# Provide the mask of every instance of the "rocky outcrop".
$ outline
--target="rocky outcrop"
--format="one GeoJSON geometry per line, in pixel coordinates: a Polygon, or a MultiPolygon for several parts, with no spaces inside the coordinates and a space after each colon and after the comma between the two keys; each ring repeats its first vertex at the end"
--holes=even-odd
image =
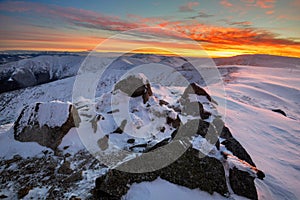
{"type": "MultiPolygon", "coordinates": [[[[197,188],[210,193],[217,192],[224,196],[228,196],[229,195],[226,183],[226,178],[223,166],[223,162],[226,163],[226,159],[222,161],[213,157],[208,156],[202,157],[200,151],[190,147],[181,157],[171,164],[163,168],[156,171],[144,173],[138,173],[143,166],[140,166],[132,163],[138,162],[139,158],[131,160],[111,170],[105,175],[97,179],[94,194],[97,199],[121,199],[122,196],[126,194],[129,189],[131,184],[146,181],[153,181],[159,177],[172,183],[193,189],[197,188]],[[118,170],[134,166],[137,173],[130,173],[118,170]]],[[[177,144],[183,144],[189,142],[192,136],[191,133],[193,131],[193,127],[197,126],[198,128],[195,134],[210,139],[207,135],[210,131],[216,131],[217,127],[216,126],[212,126],[207,122],[200,120],[191,120],[180,127],[181,131],[179,136],[173,136],[173,141],[168,139],[164,140],[148,150],[147,152],[154,151],[167,145],[171,142],[181,141],[177,144]]],[[[247,172],[234,167],[229,168],[229,183],[234,193],[253,199],[257,199],[257,194],[254,182],[255,177],[247,172]]],[[[245,154],[241,154],[238,152],[244,152],[248,155],[245,149],[240,145],[235,145],[237,155],[241,160],[245,154]]],[[[227,135],[226,140],[235,141],[227,126],[221,130],[226,130],[228,133],[221,133],[227,135]]],[[[251,157],[249,162],[252,162],[251,157]]],[[[147,155],[145,153],[142,157],[147,155]]]]}
{"type": "Polygon", "coordinates": [[[143,98],[143,102],[146,103],[152,94],[151,86],[147,78],[142,74],[138,74],[136,75],[131,75],[120,81],[115,85],[114,90],[118,90],[118,89],[127,94],[128,96],[133,97],[137,97],[142,96],[143,98]]]}
{"type": "Polygon", "coordinates": [[[225,173],[221,162],[214,158],[209,157],[199,158],[199,153],[195,149],[189,148],[180,158],[168,166],[156,171],[145,173],[128,173],[115,169],[111,170],[105,175],[96,179],[96,186],[94,192],[95,197],[98,199],[121,199],[121,197],[127,193],[131,184],[146,181],[153,181],[159,177],[172,183],[194,189],[198,188],[199,189],[210,193],[217,192],[225,196],[228,194],[228,189],[226,185],[225,173]]]}
{"type": "Polygon", "coordinates": [[[37,103],[30,105],[24,107],[14,125],[14,138],[19,141],[24,142],[36,142],[43,146],[48,147],[52,149],[56,149],[61,142],[63,137],[67,134],[70,129],[78,125],[80,121],[78,114],[75,108],[72,104],[57,101],[46,103],[37,103]]]}
{"type": "MultiPolygon", "coordinates": [[[[223,165],[227,163],[226,158],[224,160],[209,156],[204,156],[199,150],[189,147],[181,157],[171,164],[161,169],[151,172],[139,172],[144,166],[135,164],[139,162],[140,157],[130,160],[111,170],[103,176],[97,178],[94,192],[94,196],[98,199],[119,199],[126,194],[129,189],[131,184],[147,181],[153,181],[159,177],[172,183],[193,189],[197,188],[210,193],[217,192],[224,196],[229,196],[224,168],[223,165]],[[136,173],[125,172],[126,167],[136,167],[136,173]]],[[[241,164],[251,168],[244,169],[240,169],[229,163],[229,184],[235,194],[252,199],[257,199],[257,193],[254,181],[255,177],[262,179],[264,179],[264,173],[256,169],[251,157],[244,156],[249,155],[246,151],[232,136],[229,129],[226,127],[221,130],[226,130],[228,135],[229,135],[225,141],[236,141],[239,145],[234,146],[235,150],[233,151],[238,160],[241,159],[241,164]],[[256,176],[250,173],[246,170],[250,170],[254,168],[256,176]]],[[[163,147],[171,142],[177,142],[180,144],[187,145],[190,141],[192,128],[191,130],[190,127],[194,127],[198,122],[198,129],[195,134],[206,138],[209,131],[216,131],[216,127],[212,126],[208,123],[201,120],[192,120],[181,126],[181,130],[180,137],[173,136],[173,140],[166,139],[146,151],[151,152],[163,147]]],[[[144,153],[141,157],[145,157],[148,155],[144,153]]],[[[217,141],[216,145],[220,145],[217,141]]]]}
{"type": "Polygon", "coordinates": [[[286,117],[287,116],[285,112],[283,110],[279,109],[272,109],[273,112],[276,112],[281,114],[286,117]]]}
{"type": "Polygon", "coordinates": [[[207,119],[212,114],[204,109],[202,103],[196,98],[200,97],[201,99],[201,96],[204,97],[210,102],[216,103],[211,97],[205,90],[195,83],[191,83],[185,90],[180,100],[179,100],[183,108],[182,109],[182,113],[187,114],[185,115],[200,116],[202,120],[203,119],[207,119]]]}
{"type": "Polygon", "coordinates": [[[210,95],[202,88],[197,84],[195,83],[191,83],[185,90],[182,97],[185,99],[189,98],[190,93],[191,94],[195,94],[199,96],[204,96],[211,102],[213,101],[210,95]]]}
{"type": "Polygon", "coordinates": [[[251,176],[246,172],[239,170],[235,167],[234,168],[229,170],[229,177],[230,185],[234,193],[235,193],[238,195],[246,197],[250,199],[258,199],[256,188],[254,182],[254,177],[251,176]]]}
{"type": "MultiPolygon", "coordinates": [[[[138,183],[146,181],[153,181],[159,177],[172,183],[194,189],[199,189],[211,193],[216,192],[224,196],[231,196],[228,187],[229,185],[234,193],[251,199],[257,199],[257,192],[255,186],[254,179],[257,178],[263,179],[265,175],[262,171],[258,170],[250,156],[240,143],[235,139],[230,131],[224,124],[223,120],[207,111],[204,110],[202,103],[209,107],[214,101],[206,91],[196,84],[192,82],[185,90],[182,96],[178,101],[179,105],[172,105],[166,101],[162,100],[158,100],[157,102],[161,108],[172,109],[173,117],[167,117],[165,123],[175,130],[168,136],[159,140],[156,143],[150,140],[145,143],[136,143],[136,138],[132,138],[127,141],[128,150],[134,152],[144,152],[133,159],[125,161],[109,170],[107,174],[97,178],[94,193],[95,198],[100,199],[121,199],[128,191],[133,183],[138,183]],[[169,159],[178,149],[184,149],[183,154],[177,158],[165,165],[165,159],[169,159]],[[207,146],[213,146],[207,153],[201,149],[207,146]],[[176,148],[171,150],[164,147],[175,144],[176,148]],[[212,122],[204,121],[212,115],[212,122]],[[180,116],[189,118],[183,122],[180,118],[180,116]],[[182,109],[175,110],[173,106],[177,106],[182,109]],[[142,151],[135,151],[136,148],[142,148],[142,151]],[[154,170],[142,170],[149,167],[154,170]],[[169,155],[164,159],[163,154],[169,155]],[[150,162],[141,162],[141,160],[150,162]]],[[[134,90],[134,96],[138,94],[141,95],[147,90],[145,85],[143,89],[134,90]]],[[[122,88],[122,84],[116,87],[124,92],[128,91],[122,88]]],[[[164,127],[159,129],[162,134],[167,130],[164,127]]],[[[123,133],[119,127],[114,133],[123,133]]],[[[155,105],[150,103],[149,110],[155,105]]],[[[104,142],[107,143],[108,137],[104,142]]]]}

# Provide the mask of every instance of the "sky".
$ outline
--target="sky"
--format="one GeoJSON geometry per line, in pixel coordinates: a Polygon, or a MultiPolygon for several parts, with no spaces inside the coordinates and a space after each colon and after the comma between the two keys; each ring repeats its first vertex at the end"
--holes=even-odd
{"type": "Polygon", "coordinates": [[[96,50],[106,52],[115,52],[134,51],[148,53],[177,53],[192,56],[202,56],[203,51],[211,57],[223,57],[244,54],[267,54],[300,57],[300,0],[219,0],[187,1],[178,0],[166,1],[127,0],[122,1],[112,0],[64,1],[58,0],[0,1],[0,50],[84,51],[96,50]]]}

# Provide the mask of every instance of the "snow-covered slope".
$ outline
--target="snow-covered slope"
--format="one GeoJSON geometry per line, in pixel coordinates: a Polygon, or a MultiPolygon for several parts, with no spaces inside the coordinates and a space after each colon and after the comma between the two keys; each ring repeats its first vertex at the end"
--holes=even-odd
{"type": "Polygon", "coordinates": [[[50,78],[52,78],[56,77],[57,79],[65,77],[77,75],[76,74],[80,65],[82,61],[85,57],[83,56],[73,56],[75,55],[67,56],[55,56],[43,55],[36,57],[27,59],[23,59],[18,61],[2,65],[0,69],[0,74],[3,75],[8,75],[12,74],[15,70],[22,68],[30,69],[32,72],[37,73],[42,71],[46,71],[50,74],[50,78]]]}
{"type": "Polygon", "coordinates": [[[0,65],[0,93],[11,91],[18,89],[42,84],[69,77],[75,76],[82,62],[85,57],[83,56],[68,55],[66,56],[56,56],[43,55],[37,57],[25,59],[20,60],[15,62],[11,62],[6,64],[0,65]]]}
{"type": "Polygon", "coordinates": [[[227,113],[225,122],[229,127],[241,143],[245,147],[256,162],[257,166],[263,170],[266,174],[264,181],[256,180],[259,195],[259,199],[298,199],[300,195],[299,191],[300,179],[300,174],[299,161],[300,155],[299,151],[300,139],[300,106],[299,102],[300,96],[300,69],[289,68],[283,67],[279,68],[244,66],[236,66],[239,70],[231,75],[232,79],[225,86],[227,97],[227,113]],[[273,109],[282,109],[287,115],[287,117],[275,112],[271,111],[273,109]]]}
{"type": "Polygon", "coordinates": [[[283,68],[281,67],[292,69],[299,68],[300,66],[300,58],[290,57],[277,56],[271,55],[259,54],[255,54],[253,55],[240,55],[228,58],[215,58],[214,60],[217,66],[218,65],[238,65],[257,66],[264,67],[279,68],[283,68]]]}
{"type": "MultiPolygon", "coordinates": [[[[225,122],[233,134],[246,149],[255,161],[258,168],[265,172],[266,178],[262,181],[256,179],[256,184],[258,191],[259,199],[298,199],[300,195],[298,188],[300,184],[299,150],[300,140],[300,106],[299,102],[300,96],[300,76],[299,59],[295,58],[269,57],[267,56],[245,57],[223,59],[221,64],[231,64],[220,67],[225,87],[227,104],[225,122]],[[272,109],[281,109],[286,113],[287,117],[272,111],[272,109]],[[259,67],[244,66],[249,63],[259,67]],[[236,64],[244,64],[243,66],[236,64]]],[[[48,102],[54,100],[71,101],[75,76],[33,87],[0,94],[0,143],[1,157],[11,158],[15,153],[24,157],[37,155],[41,157],[47,148],[42,147],[35,143],[26,144],[14,141],[12,135],[11,123],[15,120],[21,109],[26,105],[37,102],[48,102]]],[[[194,197],[195,195],[201,197],[200,193],[180,188],[160,180],[150,183],[144,183],[134,186],[128,195],[136,194],[140,195],[137,189],[149,192],[157,192],[158,186],[176,190],[175,194],[194,197]]],[[[123,70],[133,67],[132,63],[138,64],[156,61],[173,64],[177,70],[189,71],[181,67],[184,62],[180,59],[174,58],[169,60],[158,56],[147,58],[135,56],[119,61],[116,66],[127,63],[123,70]]],[[[60,148],[71,146],[64,151],[70,153],[85,149],[73,128],[64,139],[60,148]]],[[[80,59],[75,57],[75,61],[70,57],[65,61],[70,63],[67,68],[73,73],[80,59]]],[[[113,83],[125,73],[120,69],[118,74],[108,74],[107,80],[113,83]]],[[[33,59],[41,59],[51,67],[55,67],[56,58],[46,57],[41,58],[37,57],[33,59]]],[[[82,186],[89,181],[89,177],[96,177],[91,171],[87,171],[86,177],[81,181],[82,186]]],[[[111,90],[100,84],[98,88],[99,94],[111,90]]],[[[215,91],[216,100],[224,98],[215,91]]],[[[89,188],[94,183],[89,182],[89,188]]],[[[80,191],[85,192],[81,186],[80,191]]],[[[152,193],[151,197],[157,197],[152,193]]]]}

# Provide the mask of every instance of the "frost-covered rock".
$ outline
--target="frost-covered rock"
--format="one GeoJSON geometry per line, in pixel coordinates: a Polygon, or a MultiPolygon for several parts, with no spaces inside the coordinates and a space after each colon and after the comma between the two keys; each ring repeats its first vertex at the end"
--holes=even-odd
{"type": "Polygon", "coordinates": [[[23,142],[36,142],[43,146],[50,147],[48,148],[56,149],[61,142],[63,137],[67,134],[70,129],[78,124],[80,120],[76,110],[72,104],[58,101],[54,101],[47,103],[37,103],[29,105],[24,107],[14,125],[14,136],[16,140],[23,142]]]}
{"type": "Polygon", "coordinates": [[[211,104],[211,102],[216,103],[206,91],[197,84],[195,83],[191,83],[185,90],[180,100],[181,106],[182,104],[182,112],[187,115],[198,116],[199,116],[203,119],[208,119],[211,114],[211,113],[205,110],[203,104],[211,104]]]}
{"type": "MultiPolygon", "coordinates": [[[[215,158],[207,157],[203,158],[199,158],[198,153],[195,149],[189,148],[180,158],[165,168],[151,172],[145,173],[129,173],[116,169],[110,170],[107,174],[96,179],[95,196],[98,199],[121,199],[128,191],[130,187],[129,186],[134,183],[138,183],[146,181],[153,181],[159,177],[172,183],[194,189],[199,189],[210,193],[217,192],[225,196],[229,193],[226,184],[225,173],[221,162],[215,158]]],[[[123,163],[130,166],[131,160],[127,163],[123,163]]]]}
{"type": "Polygon", "coordinates": [[[120,90],[128,95],[128,96],[133,97],[137,97],[141,96],[143,97],[143,101],[145,104],[148,100],[151,95],[152,97],[152,92],[149,80],[146,78],[144,74],[139,73],[136,75],[130,75],[124,79],[120,81],[116,84],[114,89],[117,90],[119,89],[120,90]]]}
{"type": "MultiPolygon", "coordinates": [[[[127,124],[118,127],[115,131],[99,141],[101,150],[106,149],[112,138],[115,143],[118,143],[118,147],[128,151],[143,153],[138,155],[131,159],[120,162],[115,166],[105,175],[100,177],[96,180],[95,193],[96,199],[121,199],[128,191],[133,183],[148,182],[153,181],[159,177],[172,183],[192,189],[196,188],[211,193],[216,192],[227,197],[231,195],[231,187],[234,193],[252,199],[257,199],[257,194],[254,181],[255,178],[264,179],[264,173],[256,168],[250,156],[240,143],[233,137],[230,131],[224,124],[214,109],[216,103],[206,91],[197,84],[193,83],[184,89],[182,95],[177,95],[176,92],[169,92],[167,88],[160,86],[153,85],[153,94],[146,105],[137,103],[143,99],[136,99],[129,109],[133,114],[138,115],[143,124],[148,124],[146,114],[151,114],[154,119],[160,122],[159,126],[152,125],[150,129],[152,131],[157,129],[157,133],[149,134],[153,137],[143,138],[126,138],[127,133],[132,136],[130,129],[126,130],[127,124]],[[185,149],[184,153],[182,154],[167,166],[163,165],[166,159],[170,159],[179,149],[185,149]],[[146,171],[142,170],[147,169],[149,166],[158,170],[146,171]],[[177,147],[171,150],[166,147],[175,145],[177,147]],[[163,97],[159,95],[162,90],[163,96],[167,101],[159,98],[163,97]],[[120,143],[127,141],[125,145],[120,145],[120,143]],[[162,168],[155,168],[160,165],[162,168]],[[166,152],[167,157],[163,157],[166,152]]],[[[117,101],[113,101],[114,106],[119,101],[126,99],[118,96],[117,101]]],[[[116,114],[122,111],[122,107],[118,107],[116,114]]],[[[104,107],[104,103],[97,105],[100,107],[104,107]]],[[[101,115],[106,113],[100,111],[101,115]]],[[[102,97],[101,102],[105,102],[102,97]]],[[[104,119],[101,123],[106,123],[104,119]]],[[[125,121],[128,118],[123,117],[125,121]]],[[[114,95],[118,95],[116,91],[114,95]]]]}

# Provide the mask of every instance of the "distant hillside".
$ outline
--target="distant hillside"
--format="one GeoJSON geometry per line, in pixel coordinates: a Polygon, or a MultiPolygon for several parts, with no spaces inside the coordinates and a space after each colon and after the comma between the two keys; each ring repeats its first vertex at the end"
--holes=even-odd
{"type": "Polygon", "coordinates": [[[242,55],[226,58],[215,58],[214,60],[217,66],[224,65],[243,65],[254,66],[273,67],[278,67],[283,68],[281,67],[292,68],[299,68],[300,66],[300,58],[291,57],[277,56],[260,54],[257,54],[253,55],[242,55]]]}

